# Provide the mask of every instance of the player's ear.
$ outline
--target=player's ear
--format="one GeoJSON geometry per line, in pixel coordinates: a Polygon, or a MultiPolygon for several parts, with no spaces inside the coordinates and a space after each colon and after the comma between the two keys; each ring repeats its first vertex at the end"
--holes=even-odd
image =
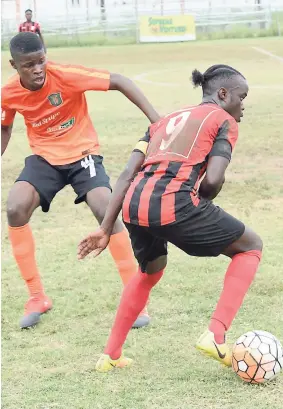
{"type": "Polygon", "coordinates": [[[226,89],[222,87],[222,89],[221,87],[218,91],[218,96],[220,100],[225,101],[227,97],[228,92],[227,89],[226,89]]]}
{"type": "Polygon", "coordinates": [[[12,59],[9,60],[9,61],[12,67],[12,68],[17,69],[16,66],[15,61],[12,59]]]}

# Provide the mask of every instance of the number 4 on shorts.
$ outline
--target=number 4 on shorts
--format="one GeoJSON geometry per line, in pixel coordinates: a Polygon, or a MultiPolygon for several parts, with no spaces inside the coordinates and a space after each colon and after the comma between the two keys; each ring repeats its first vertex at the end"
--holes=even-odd
{"type": "Polygon", "coordinates": [[[89,157],[84,158],[81,162],[81,166],[86,169],[89,168],[90,175],[90,179],[91,178],[95,176],[96,176],[96,171],[94,163],[94,161],[91,155],[87,156],[89,157]]]}

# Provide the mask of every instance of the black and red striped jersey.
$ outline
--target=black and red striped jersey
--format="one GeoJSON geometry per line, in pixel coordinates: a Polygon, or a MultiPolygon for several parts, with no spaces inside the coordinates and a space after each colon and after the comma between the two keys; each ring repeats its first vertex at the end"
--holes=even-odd
{"type": "Polygon", "coordinates": [[[238,125],[233,117],[216,104],[210,103],[205,103],[200,105],[188,107],[172,113],[163,118],[158,123],[152,124],[142,140],[149,142],[145,159],[140,172],[135,177],[125,197],[123,205],[123,218],[125,222],[145,226],[159,226],[169,224],[181,219],[186,213],[191,205],[197,206],[199,202],[197,191],[200,180],[205,173],[209,156],[223,156],[230,160],[232,151],[238,138],[238,125]]]}
{"type": "Polygon", "coordinates": [[[36,34],[40,34],[41,31],[40,26],[38,22],[29,21],[25,21],[19,25],[19,32],[32,32],[36,34]]]}

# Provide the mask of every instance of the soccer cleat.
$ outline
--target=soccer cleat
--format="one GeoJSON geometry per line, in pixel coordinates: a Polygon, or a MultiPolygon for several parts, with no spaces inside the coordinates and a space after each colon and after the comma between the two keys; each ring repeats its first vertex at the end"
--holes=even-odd
{"type": "Polygon", "coordinates": [[[20,328],[23,329],[29,328],[35,326],[40,320],[41,315],[52,309],[52,301],[45,295],[41,296],[35,297],[30,297],[26,304],[25,305],[25,311],[24,316],[20,321],[20,328]]]}
{"type": "Polygon", "coordinates": [[[124,357],[122,354],[121,357],[116,360],[111,359],[109,355],[104,354],[103,353],[97,362],[95,368],[96,371],[101,372],[107,372],[111,371],[115,368],[119,368],[122,369],[126,367],[130,367],[132,365],[133,361],[132,359],[124,357]]]}
{"type": "Polygon", "coordinates": [[[132,326],[132,329],[136,329],[144,327],[150,324],[150,318],[147,309],[147,307],[145,307],[141,312],[132,326]]]}
{"type": "Polygon", "coordinates": [[[196,347],[199,350],[204,354],[217,360],[223,364],[227,366],[231,366],[232,365],[231,361],[232,357],[231,352],[229,347],[226,343],[220,344],[215,343],[214,335],[211,331],[207,330],[201,336],[197,342],[196,347]]]}

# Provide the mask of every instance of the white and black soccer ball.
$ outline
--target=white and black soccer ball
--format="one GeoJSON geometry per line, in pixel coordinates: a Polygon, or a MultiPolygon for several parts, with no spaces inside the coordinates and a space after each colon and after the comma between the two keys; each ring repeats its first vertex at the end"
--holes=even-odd
{"type": "Polygon", "coordinates": [[[242,335],[236,342],[233,347],[232,356],[232,367],[236,374],[241,377],[245,381],[251,383],[263,383],[274,379],[281,371],[283,367],[283,351],[282,346],[278,339],[272,334],[268,332],[259,330],[250,331],[242,335]]]}

